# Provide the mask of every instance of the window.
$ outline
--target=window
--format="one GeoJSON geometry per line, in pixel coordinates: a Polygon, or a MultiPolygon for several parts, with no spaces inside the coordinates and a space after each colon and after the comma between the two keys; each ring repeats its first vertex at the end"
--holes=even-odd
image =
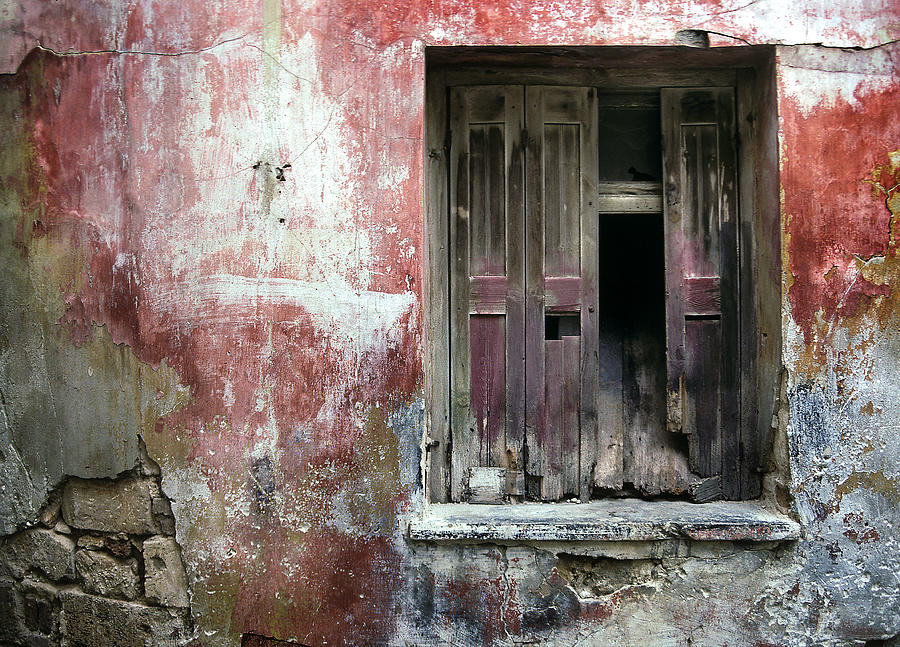
{"type": "Polygon", "coordinates": [[[773,287],[760,285],[756,237],[763,224],[754,174],[761,129],[754,125],[767,93],[759,91],[758,61],[709,68],[711,52],[690,53],[678,68],[634,62],[621,69],[608,64],[628,52],[605,52],[583,69],[560,67],[557,53],[539,52],[530,59],[543,64],[526,68],[509,66],[507,53],[481,52],[482,61],[494,58],[507,65],[470,67],[450,52],[429,68],[426,137],[428,154],[429,494],[431,501],[556,501],[626,496],[689,498],[696,501],[754,498],[759,495],[759,457],[767,432],[758,425],[772,399],[759,390],[774,381],[772,369],[759,371],[769,322],[760,323],[758,303],[773,287]]]}

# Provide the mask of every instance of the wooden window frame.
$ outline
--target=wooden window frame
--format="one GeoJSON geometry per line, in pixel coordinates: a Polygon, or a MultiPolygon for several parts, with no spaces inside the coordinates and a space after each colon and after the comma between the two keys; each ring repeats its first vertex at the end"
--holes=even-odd
{"type": "MultiPolygon", "coordinates": [[[[732,439],[743,459],[754,466],[729,498],[752,499],[760,497],[760,463],[773,438],[770,426],[780,369],[780,302],[776,127],[773,82],[774,63],[771,48],[728,48],[711,51],[643,47],[635,48],[431,48],[427,49],[425,139],[426,321],[425,361],[426,417],[426,499],[435,504],[453,500],[451,482],[453,463],[451,436],[450,311],[448,299],[450,281],[448,183],[450,163],[447,129],[449,89],[464,85],[520,85],[588,86],[611,92],[644,91],[663,88],[726,87],[735,88],[739,200],[739,263],[741,298],[740,318],[741,370],[739,375],[742,402],[739,438],[732,439]]],[[[599,211],[658,210],[661,197],[641,184],[629,188],[619,183],[599,192],[599,211]]]]}

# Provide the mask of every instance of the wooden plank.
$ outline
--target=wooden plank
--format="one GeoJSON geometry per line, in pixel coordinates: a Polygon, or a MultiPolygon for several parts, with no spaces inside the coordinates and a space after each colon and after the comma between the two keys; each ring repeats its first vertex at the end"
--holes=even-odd
{"type": "Polygon", "coordinates": [[[486,275],[495,274],[488,256],[488,246],[491,233],[491,222],[489,212],[489,188],[486,176],[487,138],[487,124],[469,124],[468,129],[469,145],[468,143],[469,201],[468,227],[469,231],[469,272],[474,275],[486,275]]]}
{"type": "Polygon", "coordinates": [[[580,143],[580,124],[565,124],[557,127],[561,130],[560,142],[559,189],[560,201],[557,208],[560,233],[558,251],[558,262],[555,274],[579,276],[581,267],[580,251],[580,217],[581,187],[580,178],[581,166],[580,143]]]}
{"type": "Polygon", "coordinates": [[[666,300],[666,347],[667,369],[666,404],[666,426],[670,432],[684,432],[684,380],[685,362],[684,339],[684,299],[683,272],[685,249],[683,229],[683,184],[681,123],[680,112],[680,92],[664,88],[661,92],[661,123],[663,158],[664,192],[665,264],[666,300]]]}
{"type": "Polygon", "coordinates": [[[720,279],[717,275],[712,277],[684,277],[684,316],[719,316],[721,311],[720,279]]]}
{"type": "Polygon", "coordinates": [[[598,199],[597,208],[597,212],[601,214],[606,213],[616,214],[621,213],[646,214],[654,215],[663,212],[662,200],[662,196],[628,195],[600,195],[598,199]]]}
{"type": "Polygon", "coordinates": [[[580,469],[580,416],[581,364],[581,336],[562,336],[562,412],[561,433],[562,485],[563,498],[580,497],[581,492],[580,469]]]}
{"type": "MultiPolygon", "coordinates": [[[[739,204],[740,312],[740,390],[741,396],[740,417],[741,475],[740,499],[758,498],[761,493],[761,480],[758,471],[765,432],[760,426],[760,420],[769,420],[772,415],[766,416],[766,408],[761,401],[763,392],[759,368],[760,346],[760,334],[756,302],[761,296],[772,304],[781,305],[775,295],[763,294],[764,286],[779,286],[778,280],[760,281],[757,261],[756,224],[760,211],[756,206],[757,172],[756,146],[750,143],[760,142],[757,114],[766,111],[757,109],[757,97],[766,95],[764,91],[757,92],[757,75],[753,69],[738,70],[736,105],[736,122],[739,141],[747,144],[738,147],[739,191],[739,204]]],[[[772,362],[772,374],[776,362],[772,362]]]]}
{"type": "Polygon", "coordinates": [[[735,84],[735,69],[714,69],[699,67],[684,69],[641,67],[631,69],[610,65],[601,69],[576,69],[569,63],[563,68],[513,66],[493,67],[481,61],[477,68],[461,68],[457,65],[444,68],[450,86],[465,85],[508,85],[512,84],[566,86],[594,86],[604,91],[653,89],[663,87],[723,86],[735,84]]]}
{"type": "Polygon", "coordinates": [[[719,321],[710,319],[687,320],[685,327],[686,362],[685,385],[688,396],[685,401],[685,427],[691,430],[689,437],[691,470],[703,478],[719,475],[722,467],[721,440],[721,403],[720,384],[721,350],[720,346],[721,334],[719,321]]]}
{"type": "MultiPolygon", "coordinates": [[[[717,131],[715,124],[693,124],[681,126],[685,173],[683,187],[684,213],[682,226],[685,248],[682,269],[684,276],[707,276],[718,275],[720,270],[718,171],[717,131]]],[[[702,107],[687,103],[699,112],[702,107]]]]}
{"type": "Polygon", "coordinates": [[[563,468],[562,441],[564,417],[563,384],[564,375],[563,356],[563,342],[559,340],[545,340],[545,408],[546,416],[542,433],[539,436],[546,460],[542,486],[542,498],[546,500],[560,500],[563,494],[563,468]]]}
{"type": "Polygon", "coordinates": [[[601,409],[599,362],[600,358],[599,342],[600,334],[598,318],[600,313],[598,248],[599,234],[599,221],[596,210],[598,199],[598,161],[599,157],[597,91],[593,87],[580,90],[579,98],[580,202],[579,206],[582,309],[580,317],[581,331],[581,371],[579,451],[579,497],[584,502],[591,498],[595,484],[616,483],[621,487],[622,461],[622,448],[621,435],[614,429],[606,428],[609,433],[601,437],[599,426],[599,413],[615,419],[617,411],[621,421],[621,398],[612,410],[601,409]],[[599,467],[604,475],[600,480],[594,477],[599,467]],[[605,459],[602,469],[600,458],[601,450],[605,459]]]}
{"type": "Polygon", "coordinates": [[[504,123],[506,116],[506,104],[509,86],[505,84],[501,86],[486,86],[470,83],[471,87],[466,88],[467,98],[467,108],[469,115],[469,123],[473,124],[486,123],[504,123]]]}
{"type": "Polygon", "coordinates": [[[474,504],[503,504],[507,501],[506,488],[506,469],[501,467],[473,467],[469,469],[468,484],[468,502],[474,504]]]}
{"type": "Polygon", "coordinates": [[[507,309],[507,276],[469,276],[469,314],[505,314],[507,309]]]}
{"type": "Polygon", "coordinates": [[[515,495],[524,496],[524,474],[521,470],[525,439],[526,358],[525,329],[525,209],[524,144],[522,137],[524,126],[524,89],[519,86],[506,88],[505,122],[507,126],[505,141],[505,156],[507,187],[505,250],[507,286],[506,293],[506,316],[507,342],[506,348],[507,376],[506,388],[507,416],[505,427],[508,469],[518,475],[515,495]],[[519,479],[523,485],[518,486],[519,479]]]}
{"type": "Polygon", "coordinates": [[[682,495],[694,480],[680,437],[667,431],[665,427],[665,369],[664,344],[660,335],[641,330],[627,337],[623,344],[623,398],[625,438],[624,464],[625,480],[632,483],[644,495],[653,496],[665,494],[682,495]]]}
{"type": "Polygon", "coordinates": [[[732,89],[721,89],[715,92],[717,121],[717,146],[718,212],[720,227],[720,261],[722,317],[721,322],[721,361],[720,408],[721,468],[723,497],[732,500],[741,499],[741,482],[747,467],[743,462],[741,454],[741,372],[743,366],[741,352],[740,283],[738,249],[738,232],[739,222],[734,113],[734,97],[732,89]]]}
{"type": "MultiPolygon", "coordinates": [[[[564,201],[560,179],[560,168],[565,153],[561,148],[561,124],[545,123],[541,125],[543,130],[543,161],[544,171],[543,184],[544,202],[543,223],[544,227],[543,262],[543,274],[545,279],[550,276],[563,276],[569,274],[562,269],[565,260],[561,258],[561,238],[564,234],[561,219],[561,203],[564,201]]],[[[545,113],[544,120],[548,118],[545,113]]]]}
{"type": "Polygon", "coordinates": [[[479,441],[471,411],[471,362],[469,332],[469,216],[470,204],[469,150],[470,137],[469,96],[467,88],[452,88],[450,94],[450,121],[451,139],[450,162],[450,303],[450,313],[451,439],[452,445],[450,499],[458,502],[465,497],[470,467],[477,466],[479,441]]]}
{"type": "Polygon", "coordinates": [[[545,418],[544,357],[544,296],[543,273],[543,216],[544,212],[543,153],[544,138],[543,127],[543,87],[525,87],[525,122],[527,126],[527,141],[525,147],[525,324],[525,394],[525,444],[527,449],[525,465],[529,498],[542,499],[546,490],[547,458],[543,444],[543,429],[545,418]]]}
{"type": "Polygon", "coordinates": [[[598,193],[602,196],[629,196],[662,197],[662,183],[653,181],[602,181],[598,183],[598,193]]]}
{"type": "Polygon", "coordinates": [[[505,323],[505,316],[473,316],[469,317],[471,365],[471,412],[474,418],[478,445],[477,466],[506,466],[505,422],[506,418],[505,323]]]}
{"type": "Polygon", "coordinates": [[[544,293],[546,312],[570,312],[575,313],[581,311],[582,293],[582,281],[580,277],[559,277],[547,276],[545,280],[544,293]]]}
{"type": "Polygon", "coordinates": [[[447,96],[443,72],[435,71],[427,76],[426,90],[425,151],[426,184],[425,189],[425,231],[428,238],[425,253],[425,339],[426,446],[428,453],[427,459],[426,488],[428,500],[433,503],[446,502],[449,498],[450,452],[449,377],[449,320],[448,231],[447,190],[449,177],[448,152],[445,148],[445,133],[447,125],[447,96]]]}
{"type": "Polygon", "coordinates": [[[506,183],[505,172],[504,123],[471,124],[469,128],[469,156],[471,209],[469,218],[470,236],[470,270],[473,274],[505,276],[506,210],[506,183]]]}
{"type": "Polygon", "coordinates": [[[487,274],[506,275],[505,261],[506,239],[506,161],[507,153],[504,140],[504,130],[509,130],[509,124],[505,124],[505,128],[491,126],[488,131],[486,190],[486,200],[488,212],[488,226],[486,232],[487,274]]]}

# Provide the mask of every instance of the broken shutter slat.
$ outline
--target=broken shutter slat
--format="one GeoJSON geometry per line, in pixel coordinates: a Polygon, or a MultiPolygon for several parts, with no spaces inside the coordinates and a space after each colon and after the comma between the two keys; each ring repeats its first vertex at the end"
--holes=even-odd
{"type": "Polygon", "coordinates": [[[580,412],[581,368],[581,338],[577,336],[562,336],[562,363],[561,406],[562,412],[561,429],[562,487],[567,496],[580,496],[580,412]]]}
{"type": "Polygon", "coordinates": [[[726,498],[738,498],[740,477],[739,460],[739,309],[736,224],[737,220],[737,198],[734,117],[734,93],[732,88],[682,88],[661,90],[664,167],[664,207],[666,250],[667,427],[689,435],[691,469],[703,478],[721,474],[722,491],[726,498]]]}
{"type": "Polygon", "coordinates": [[[528,142],[526,149],[526,269],[526,391],[526,436],[529,497],[551,501],[570,496],[590,498],[597,457],[597,370],[582,371],[582,366],[597,366],[596,175],[596,92],[590,88],[541,86],[529,86],[525,89],[528,142]],[[571,452],[562,449],[566,446],[575,446],[571,452]]]}

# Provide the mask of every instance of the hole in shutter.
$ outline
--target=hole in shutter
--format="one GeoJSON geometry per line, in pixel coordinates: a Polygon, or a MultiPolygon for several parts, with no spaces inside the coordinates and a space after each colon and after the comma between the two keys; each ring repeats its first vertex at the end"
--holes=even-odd
{"type": "Polygon", "coordinates": [[[576,336],[580,336],[580,315],[577,313],[567,313],[563,314],[547,314],[545,317],[545,340],[560,340],[564,337],[576,336]]]}

